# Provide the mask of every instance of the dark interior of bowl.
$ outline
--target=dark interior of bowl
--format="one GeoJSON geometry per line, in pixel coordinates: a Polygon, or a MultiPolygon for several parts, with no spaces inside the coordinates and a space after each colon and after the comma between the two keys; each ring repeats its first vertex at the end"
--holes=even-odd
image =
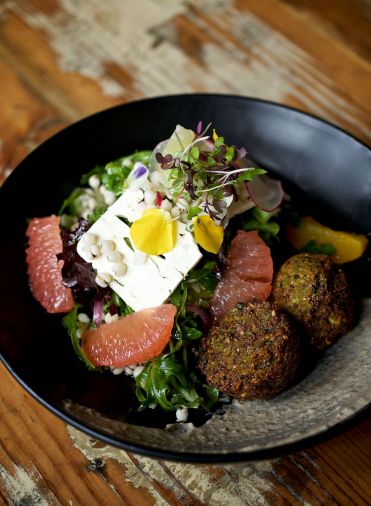
{"type": "MultiPolygon", "coordinates": [[[[193,129],[200,119],[222,133],[228,142],[246,147],[251,158],[293,184],[314,202],[313,214],[323,221],[363,233],[371,232],[371,153],[367,147],[342,131],[313,117],[281,106],[246,98],[209,95],[190,95],[146,100],[117,107],[97,114],[71,126],[46,142],[25,159],[6,182],[0,192],[0,219],[2,228],[0,326],[0,348],[6,363],[21,381],[45,404],[66,416],[71,423],[79,422],[94,434],[122,447],[164,456],[207,460],[256,457],[274,448],[282,448],[322,433],[348,419],[371,403],[371,306],[364,300],[360,323],[355,330],[345,336],[321,358],[317,368],[298,384],[274,399],[233,405],[221,410],[199,428],[186,423],[159,429],[170,419],[149,411],[140,416],[133,408],[133,394],[129,378],[88,372],[76,357],[58,316],[47,314],[33,298],[28,288],[24,254],[26,221],[30,217],[57,214],[63,200],[78,183],[81,175],[99,163],[103,163],[138,149],[149,149],[168,137],[177,123],[193,129]]],[[[206,420],[195,417],[195,426],[206,420]]]]}

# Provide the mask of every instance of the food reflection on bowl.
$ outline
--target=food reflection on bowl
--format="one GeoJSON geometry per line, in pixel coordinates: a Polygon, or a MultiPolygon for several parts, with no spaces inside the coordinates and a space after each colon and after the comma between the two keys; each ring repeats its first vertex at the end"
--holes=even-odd
{"type": "MultiPolygon", "coordinates": [[[[56,206],[68,193],[68,188],[55,188],[53,194],[42,195],[39,185],[29,183],[41,181],[47,176],[47,165],[60,145],[67,146],[57,163],[64,184],[75,187],[81,174],[95,165],[137,149],[149,148],[168,136],[174,124],[196,125],[199,119],[211,120],[217,131],[225,132],[226,139],[247,147],[250,156],[265,168],[270,169],[296,186],[295,194],[304,190],[315,204],[312,208],[314,217],[327,208],[326,222],[359,232],[368,232],[370,228],[370,199],[363,187],[370,178],[370,151],[356,140],[324,122],[281,106],[236,97],[198,96],[168,97],[129,104],[99,114],[80,122],[54,137],[28,157],[4,186],[2,204],[11,207],[15,194],[22,194],[21,204],[13,214],[12,223],[4,224],[9,240],[2,254],[11,258],[13,286],[10,295],[17,296],[31,325],[26,327],[10,321],[5,300],[1,323],[11,337],[3,344],[6,362],[40,400],[60,415],[96,436],[122,447],[162,456],[206,461],[250,458],[285,451],[294,444],[308,442],[308,438],[322,434],[369,405],[369,391],[361,380],[367,376],[368,338],[365,323],[369,317],[367,300],[363,305],[360,324],[320,358],[317,368],[288,391],[271,400],[235,403],[218,411],[206,424],[196,428],[190,424],[181,424],[158,429],[172,419],[165,414],[160,420],[156,409],[146,417],[133,411],[132,390],[126,378],[97,378],[95,373],[89,373],[76,360],[60,327],[58,317],[48,316],[39,309],[28,293],[22,249],[26,217],[51,215],[57,211],[56,206]],[[357,159],[358,172],[352,174],[353,187],[341,196],[348,199],[349,207],[340,206],[339,189],[349,177],[344,164],[350,156],[357,159]],[[308,138],[321,140],[321,154],[310,149],[308,138]],[[69,154],[80,144],[73,167],[69,162],[69,154]],[[343,160],[331,156],[335,148],[345,151],[343,160]],[[159,111],[164,112],[155,126],[149,119],[159,111]],[[118,133],[123,122],[130,125],[123,138],[118,133]],[[218,113],[220,105],[226,113],[223,119],[218,113]],[[98,385],[105,385],[105,392],[100,396],[98,385]],[[17,352],[12,355],[12,343],[17,343],[17,352]],[[141,131],[144,117],[148,128],[141,131]],[[262,135],[262,124],[270,125],[262,135]],[[134,426],[133,422],[153,427],[134,426]],[[340,184],[334,175],[343,177],[340,184]],[[232,121],[238,116],[239,126],[232,121]]],[[[194,420],[196,425],[205,420],[194,420]]]]}

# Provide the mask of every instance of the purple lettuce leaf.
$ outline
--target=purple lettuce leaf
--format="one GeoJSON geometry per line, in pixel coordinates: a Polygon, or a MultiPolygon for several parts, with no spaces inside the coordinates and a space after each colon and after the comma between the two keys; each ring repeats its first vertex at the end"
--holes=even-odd
{"type": "Polygon", "coordinates": [[[63,252],[57,255],[58,259],[64,261],[62,272],[63,282],[66,287],[71,288],[73,297],[75,301],[83,306],[89,313],[93,313],[93,308],[95,300],[102,300],[104,296],[110,293],[110,289],[106,288],[101,288],[95,283],[96,273],[91,264],[85,261],[77,252],[77,243],[80,237],[89,229],[91,225],[87,220],[79,219],[77,226],[74,230],[69,230],[65,229],[61,231],[61,235],[63,246],[63,252]]]}

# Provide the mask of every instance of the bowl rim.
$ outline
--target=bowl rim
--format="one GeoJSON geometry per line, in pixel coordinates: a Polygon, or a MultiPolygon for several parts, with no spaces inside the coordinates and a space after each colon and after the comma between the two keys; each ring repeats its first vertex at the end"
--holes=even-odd
{"type": "MultiPolygon", "coordinates": [[[[26,383],[15,370],[11,364],[11,360],[6,358],[4,354],[0,349],[0,357],[1,361],[12,376],[36,401],[56,416],[66,423],[86,434],[105,443],[123,450],[149,457],[182,462],[216,464],[270,459],[293,453],[324,442],[343,433],[371,416],[371,402],[359,410],[331,426],[323,429],[316,433],[293,442],[281,444],[268,448],[227,453],[223,452],[201,453],[166,450],[138,443],[133,444],[102,433],[97,429],[90,428],[70,415],[45,400],[26,383]]],[[[185,93],[181,94],[162,95],[129,101],[106,108],[84,117],[68,125],[50,137],[45,140],[23,158],[17,165],[12,172],[21,167],[24,161],[36,151],[42,149],[45,144],[63,134],[67,129],[115,109],[123,108],[137,104],[155,101],[182,100],[186,98],[223,98],[235,100],[244,100],[254,103],[261,103],[278,108],[291,111],[303,117],[309,117],[338,131],[357,142],[371,152],[371,148],[366,143],[347,131],[343,128],[323,118],[291,106],[269,100],[242,95],[214,93],[185,93]]],[[[7,186],[7,181],[12,177],[12,173],[1,186],[0,191],[7,186]]]]}

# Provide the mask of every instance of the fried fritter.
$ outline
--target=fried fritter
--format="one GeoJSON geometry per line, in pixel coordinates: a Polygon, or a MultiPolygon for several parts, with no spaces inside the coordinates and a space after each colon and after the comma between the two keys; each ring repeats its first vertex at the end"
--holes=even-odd
{"type": "Polygon", "coordinates": [[[355,317],[355,303],[352,298],[345,274],[339,267],[332,263],[331,259],[326,255],[307,253],[300,253],[288,259],[278,272],[273,285],[273,299],[276,304],[294,317],[300,324],[312,346],[316,349],[322,350],[334,343],[336,339],[352,328],[355,317]]]}
{"type": "Polygon", "coordinates": [[[208,336],[202,339],[199,355],[198,367],[206,377],[209,384],[217,388],[222,392],[241,400],[264,399],[282,391],[292,382],[298,370],[300,359],[300,348],[299,339],[290,318],[270,302],[254,300],[244,303],[238,303],[221,321],[219,325],[212,328],[208,336]]]}

